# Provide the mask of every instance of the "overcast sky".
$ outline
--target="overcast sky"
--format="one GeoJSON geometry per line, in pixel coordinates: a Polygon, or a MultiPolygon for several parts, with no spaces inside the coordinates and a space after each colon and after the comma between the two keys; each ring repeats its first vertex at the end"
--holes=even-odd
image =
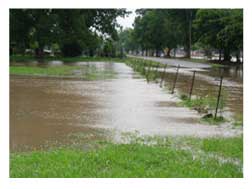
{"type": "Polygon", "coordinates": [[[134,23],[134,20],[136,16],[135,11],[137,9],[127,9],[127,11],[131,11],[132,13],[127,16],[124,17],[126,18],[122,18],[122,17],[117,18],[118,23],[124,28],[122,29],[129,28],[133,28],[132,24],[134,23]]]}

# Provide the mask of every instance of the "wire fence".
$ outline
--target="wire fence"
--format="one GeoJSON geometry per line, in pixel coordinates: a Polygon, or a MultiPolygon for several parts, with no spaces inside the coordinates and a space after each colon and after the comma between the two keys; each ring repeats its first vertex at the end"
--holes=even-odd
{"type": "Polygon", "coordinates": [[[207,88],[204,84],[197,83],[196,78],[202,75],[195,69],[191,69],[184,72],[182,67],[178,64],[177,67],[168,66],[167,64],[163,64],[148,60],[140,59],[131,59],[126,62],[128,66],[132,67],[134,71],[138,72],[146,78],[147,83],[154,82],[158,84],[160,88],[164,87],[168,89],[171,94],[177,93],[187,106],[192,107],[196,110],[201,113],[207,113],[207,115],[210,115],[215,119],[222,117],[226,100],[226,93],[223,86],[223,74],[224,73],[220,72],[218,77],[215,77],[212,86],[207,88]]]}

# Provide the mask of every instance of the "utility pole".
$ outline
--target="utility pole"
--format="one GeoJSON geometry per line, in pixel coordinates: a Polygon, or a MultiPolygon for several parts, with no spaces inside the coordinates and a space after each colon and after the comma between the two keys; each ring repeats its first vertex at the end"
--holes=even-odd
{"type": "Polygon", "coordinates": [[[191,48],[192,34],[192,10],[190,9],[188,9],[189,13],[188,11],[188,28],[189,26],[188,31],[188,58],[191,58],[191,48]]]}

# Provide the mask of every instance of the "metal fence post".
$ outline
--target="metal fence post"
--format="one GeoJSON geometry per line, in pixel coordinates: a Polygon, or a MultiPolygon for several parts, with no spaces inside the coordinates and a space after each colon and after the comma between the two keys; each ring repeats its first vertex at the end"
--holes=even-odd
{"type": "Polygon", "coordinates": [[[219,105],[221,95],[222,85],[223,79],[223,75],[221,75],[220,80],[219,89],[218,94],[216,107],[214,119],[218,118],[217,117],[217,116],[219,105]]]}
{"type": "Polygon", "coordinates": [[[151,61],[148,65],[148,69],[146,74],[146,78],[148,84],[149,82],[149,75],[151,67],[151,61]]]}
{"type": "Polygon", "coordinates": [[[145,69],[146,64],[147,63],[143,62],[142,68],[142,72],[144,76],[146,74],[146,70],[145,69]]]}
{"type": "Polygon", "coordinates": [[[175,89],[178,76],[180,65],[179,66],[178,64],[177,69],[174,81],[172,89],[171,94],[173,94],[175,89]]]}
{"type": "Polygon", "coordinates": [[[159,63],[156,67],[155,74],[155,81],[158,77],[158,72],[159,74],[158,68],[159,70],[159,63]]]}
{"type": "Polygon", "coordinates": [[[196,71],[193,71],[193,74],[191,86],[189,94],[189,99],[191,100],[192,93],[195,79],[195,75],[196,71]]]}
{"type": "Polygon", "coordinates": [[[164,79],[166,71],[167,65],[167,63],[164,68],[163,73],[161,77],[160,86],[162,89],[162,86],[164,79]]]}

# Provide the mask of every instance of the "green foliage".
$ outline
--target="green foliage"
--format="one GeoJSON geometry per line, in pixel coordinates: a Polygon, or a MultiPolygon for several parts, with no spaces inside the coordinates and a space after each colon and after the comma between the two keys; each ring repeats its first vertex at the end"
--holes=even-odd
{"type": "Polygon", "coordinates": [[[64,148],[46,151],[42,151],[23,153],[15,153],[10,155],[10,177],[32,178],[35,177],[39,178],[44,177],[64,177],[71,178],[94,177],[110,177],[114,178],[127,177],[159,177],[164,178],[175,177],[186,177],[191,178],[206,177],[242,177],[242,156],[243,152],[242,143],[242,137],[230,138],[210,138],[206,139],[190,138],[152,138],[148,137],[147,139],[142,138],[135,140],[131,143],[125,144],[115,144],[108,142],[99,143],[99,147],[89,151],[85,151],[76,149],[64,148]]]}
{"type": "MultiPolygon", "coordinates": [[[[190,56],[189,51],[191,47],[191,23],[194,16],[196,10],[190,9],[148,9],[144,10],[142,9],[137,11],[140,15],[135,19],[133,35],[133,41],[138,45],[134,45],[139,49],[152,52],[152,55],[155,50],[156,56],[160,56],[160,52],[165,48],[167,48],[166,56],[170,57],[170,50],[179,46],[184,46],[188,56],[190,56]]],[[[135,51],[136,49],[130,49],[135,51]]]]}
{"type": "Polygon", "coordinates": [[[108,41],[105,41],[103,51],[103,56],[108,57],[115,57],[116,55],[116,51],[115,44],[112,43],[114,42],[110,40],[106,40],[108,41]]]}
{"type": "Polygon", "coordinates": [[[224,60],[230,60],[230,55],[234,52],[238,58],[243,46],[243,13],[241,9],[141,9],[136,11],[138,15],[135,20],[134,25],[134,29],[128,29],[119,32],[119,37],[116,28],[118,24],[116,20],[117,16],[123,16],[127,13],[125,9],[25,9],[10,9],[10,54],[23,53],[28,48],[32,48],[39,57],[43,56],[43,48],[53,49],[53,44],[57,44],[67,57],[69,50],[64,49],[71,44],[78,45],[78,53],[69,53],[72,56],[78,56],[80,51],[89,56],[100,55],[110,55],[114,56],[118,54],[122,57],[124,51],[128,52],[130,51],[141,52],[146,54],[159,56],[161,52],[165,51],[166,56],[170,56],[171,50],[182,46],[186,52],[186,57],[190,58],[190,53],[191,47],[202,48],[207,52],[214,50],[218,50],[224,53],[224,60]],[[112,46],[107,41],[112,41],[112,46]],[[120,53],[114,52],[119,50],[120,53]],[[116,41],[119,44],[115,45],[116,41]]]}
{"type": "Polygon", "coordinates": [[[206,55],[210,58],[213,50],[217,50],[224,55],[224,60],[230,61],[230,57],[234,54],[239,57],[243,47],[243,11],[240,9],[139,9],[136,11],[138,15],[135,20],[133,30],[126,30],[124,35],[121,37],[127,42],[123,45],[127,51],[133,51],[137,53],[141,52],[146,55],[153,56],[155,52],[157,57],[162,52],[166,53],[165,56],[169,57],[172,49],[181,48],[182,46],[186,53],[185,57],[190,58],[190,53],[191,49],[197,50],[198,49],[204,50],[206,55]],[[124,36],[128,36],[126,40],[124,36]]]}
{"type": "Polygon", "coordinates": [[[204,45],[216,49],[222,49],[224,52],[224,60],[230,60],[230,55],[232,51],[237,53],[242,50],[243,38],[243,13],[242,9],[202,9],[197,11],[196,17],[194,21],[195,37],[195,41],[200,42],[204,48],[204,45]]]}
{"type": "Polygon", "coordinates": [[[124,51],[128,52],[127,53],[131,50],[136,50],[139,46],[136,42],[134,36],[134,30],[130,28],[129,29],[121,30],[118,35],[119,35],[119,42],[124,51]]]}
{"type": "Polygon", "coordinates": [[[118,38],[116,28],[117,24],[116,19],[119,16],[123,16],[127,13],[125,9],[10,9],[10,40],[12,52],[13,54],[14,48],[21,49],[32,48],[30,47],[36,48],[36,54],[43,55],[43,49],[46,47],[50,47],[55,43],[59,45],[64,52],[64,55],[77,56],[81,53],[78,52],[85,50],[88,55],[93,56],[102,44],[103,37],[109,38],[113,40],[118,38]],[[77,47],[78,53],[69,53],[71,48],[66,49],[67,46],[77,47]],[[100,36],[97,36],[99,32],[100,36]]]}

